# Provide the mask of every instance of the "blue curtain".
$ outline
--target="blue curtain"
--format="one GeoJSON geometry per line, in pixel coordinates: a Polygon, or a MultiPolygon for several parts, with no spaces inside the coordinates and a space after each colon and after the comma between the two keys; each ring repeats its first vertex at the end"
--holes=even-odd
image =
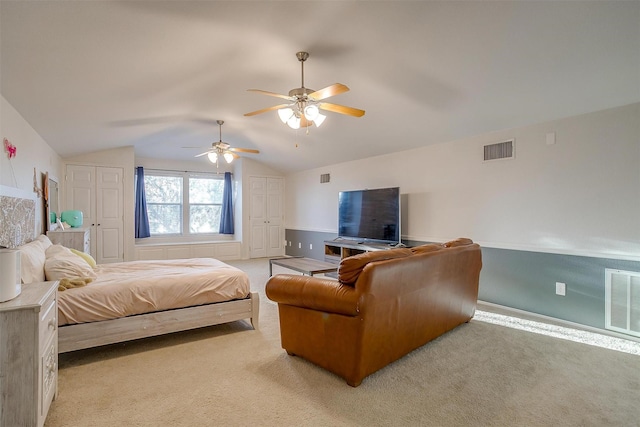
{"type": "Polygon", "coordinates": [[[232,197],[232,191],[231,172],[225,172],[224,177],[224,184],[223,199],[219,234],[234,234],[233,206],[232,197]]]}
{"type": "Polygon", "coordinates": [[[143,238],[150,237],[150,230],[147,211],[145,190],[144,181],[144,174],[143,167],[136,167],[136,174],[135,209],[135,238],[143,238]]]}

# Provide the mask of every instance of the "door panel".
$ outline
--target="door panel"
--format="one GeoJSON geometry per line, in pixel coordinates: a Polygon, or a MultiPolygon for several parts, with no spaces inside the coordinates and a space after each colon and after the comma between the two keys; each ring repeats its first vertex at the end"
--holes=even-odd
{"type": "Polygon", "coordinates": [[[266,184],[266,179],[261,177],[250,177],[250,186],[251,190],[250,195],[250,227],[251,231],[250,238],[250,258],[258,258],[267,256],[266,238],[266,184]]]}
{"type": "Polygon", "coordinates": [[[115,262],[120,262],[124,260],[123,223],[123,185],[122,180],[123,172],[122,168],[115,168],[97,167],[96,192],[97,240],[97,256],[96,260],[100,263],[115,262]]]}
{"type": "Polygon", "coordinates": [[[283,228],[283,186],[284,180],[280,178],[258,177],[250,177],[250,184],[251,191],[250,196],[251,251],[250,258],[280,256],[284,255],[283,241],[284,237],[283,228]]]}

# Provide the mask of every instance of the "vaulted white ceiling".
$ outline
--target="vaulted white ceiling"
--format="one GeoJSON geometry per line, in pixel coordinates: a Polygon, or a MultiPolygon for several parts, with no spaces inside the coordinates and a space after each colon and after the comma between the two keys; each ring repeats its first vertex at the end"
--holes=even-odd
{"type": "Polygon", "coordinates": [[[209,146],[220,138],[215,120],[225,120],[221,137],[233,146],[259,149],[260,155],[247,155],[284,172],[302,170],[453,140],[462,137],[546,121],[640,101],[640,2],[316,1],[123,1],[0,1],[0,74],[2,95],[62,157],[133,144],[137,156],[207,162],[206,158],[192,158],[201,150],[180,148],[186,146],[209,146]],[[316,90],[337,82],[346,84],[351,90],[326,101],[367,110],[362,119],[330,113],[321,128],[293,131],[279,121],[275,111],[248,118],[245,113],[281,103],[280,99],[247,92],[250,87],[285,94],[302,83],[297,51],[309,51],[310,57],[305,64],[305,86],[316,90]]]}

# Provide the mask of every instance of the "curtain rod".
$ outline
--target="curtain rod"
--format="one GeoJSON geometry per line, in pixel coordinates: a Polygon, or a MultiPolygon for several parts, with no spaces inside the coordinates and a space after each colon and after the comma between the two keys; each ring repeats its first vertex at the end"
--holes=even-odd
{"type": "MultiPolygon", "coordinates": [[[[213,174],[214,172],[197,171],[179,170],[162,169],[150,168],[142,167],[145,171],[150,170],[150,171],[171,172],[198,173],[213,174]]],[[[217,171],[216,174],[222,174],[225,172],[221,172],[217,171]]],[[[138,168],[136,167],[135,166],[134,170],[138,168]]],[[[232,175],[234,174],[230,172],[232,175]]]]}

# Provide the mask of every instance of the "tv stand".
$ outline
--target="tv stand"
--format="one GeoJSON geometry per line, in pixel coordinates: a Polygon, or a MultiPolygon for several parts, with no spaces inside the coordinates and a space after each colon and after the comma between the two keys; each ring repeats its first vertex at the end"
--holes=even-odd
{"type": "Polygon", "coordinates": [[[394,248],[395,247],[388,244],[344,239],[325,240],[325,250],[324,261],[335,264],[339,264],[342,259],[351,256],[371,251],[386,250],[394,248]]]}

